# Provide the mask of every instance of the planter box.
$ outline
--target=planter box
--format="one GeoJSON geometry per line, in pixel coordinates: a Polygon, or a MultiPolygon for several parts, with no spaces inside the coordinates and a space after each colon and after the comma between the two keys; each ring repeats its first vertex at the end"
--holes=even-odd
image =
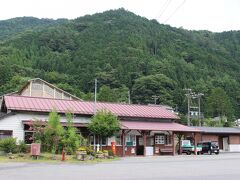
{"type": "Polygon", "coordinates": [[[87,151],[77,151],[76,154],[82,155],[86,155],[87,153],[87,151]]]}
{"type": "Polygon", "coordinates": [[[104,154],[96,154],[96,157],[99,158],[104,158],[105,157],[104,154]]]}
{"type": "Polygon", "coordinates": [[[87,156],[87,152],[85,151],[77,151],[76,156],[77,159],[80,160],[84,161],[85,160],[87,156]]]}
{"type": "Polygon", "coordinates": [[[104,153],[104,157],[108,157],[109,156],[108,152],[104,152],[103,155],[104,153]]]}

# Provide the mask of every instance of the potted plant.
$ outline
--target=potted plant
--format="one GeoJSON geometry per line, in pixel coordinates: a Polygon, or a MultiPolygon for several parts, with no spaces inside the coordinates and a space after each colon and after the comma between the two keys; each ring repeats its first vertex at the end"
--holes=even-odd
{"type": "Polygon", "coordinates": [[[98,151],[96,154],[96,157],[99,158],[104,158],[104,155],[102,151],[98,151]]]}
{"type": "Polygon", "coordinates": [[[82,146],[83,147],[78,148],[76,154],[78,160],[85,160],[85,158],[87,154],[87,148],[82,146]]]}

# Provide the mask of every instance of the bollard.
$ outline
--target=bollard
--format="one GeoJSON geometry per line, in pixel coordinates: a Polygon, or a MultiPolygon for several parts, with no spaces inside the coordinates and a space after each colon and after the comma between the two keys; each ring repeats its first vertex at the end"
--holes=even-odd
{"type": "Polygon", "coordinates": [[[61,161],[65,161],[65,152],[63,148],[62,152],[62,156],[61,161]]]}

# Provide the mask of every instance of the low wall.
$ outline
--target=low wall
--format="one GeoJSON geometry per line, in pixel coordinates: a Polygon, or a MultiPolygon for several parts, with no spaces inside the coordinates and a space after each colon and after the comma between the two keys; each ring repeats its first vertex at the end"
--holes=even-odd
{"type": "Polygon", "coordinates": [[[238,144],[229,144],[229,151],[232,152],[240,152],[240,145],[238,144]]]}
{"type": "MultiPolygon", "coordinates": [[[[136,154],[136,147],[134,146],[126,146],[125,149],[125,156],[135,156],[136,154]]],[[[122,146],[116,146],[116,155],[118,156],[122,156],[122,146]]],[[[103,150],[111,150],[111,146],[103,146],[103,148],[102,146],[103,150]]]]}

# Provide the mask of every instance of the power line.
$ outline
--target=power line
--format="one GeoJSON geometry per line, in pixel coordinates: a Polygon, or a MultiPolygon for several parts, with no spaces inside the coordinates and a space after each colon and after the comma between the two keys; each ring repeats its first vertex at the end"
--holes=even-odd
{"type": "MultiPolygon", "coordinates": [[[[160,14],[161,14],[163,9],[166,5],[169,0],[166,0],[163,5],[162,5],[158,14],[160,14]]],[[[158,17],[160,15],[156,16],[158,17]]]]}
{"type": "Polygon", "coordinates": [[[165,23],[170,19],[171,19],[172,16],[185,4],[186,0],[184,0],[173,12],[164,22],[165,23]]]}
{"type": "Polygon", "coordinates": [[[197,94],[194,92],[192,92],[192,89],[184,89],[186,92],[186,94],[185,94],[187,98],[188,102],[188,106],[187,121],[189,127],[191,123],[190,120],[190,113],[191,109],[198,109],[198,125],[200,126],[202,125],[201,118],[202,118],[201,113],[201,107],[200,100],[203,95],[204,97],[204,94],[202,93],[197,93],[197,94]],[[191,104],[192,102],[193,104],[192,99],[198,99],[198,107],[194,106],[191,106],[191,104]]]}
{"type": "Polygon", "coordinates": [[[169,0],[165,1],[165,2],[162,7],[160,13],[157,17],[157,19],[159,19],[167,9],[170,4],[172,0],[169,0]]]}

